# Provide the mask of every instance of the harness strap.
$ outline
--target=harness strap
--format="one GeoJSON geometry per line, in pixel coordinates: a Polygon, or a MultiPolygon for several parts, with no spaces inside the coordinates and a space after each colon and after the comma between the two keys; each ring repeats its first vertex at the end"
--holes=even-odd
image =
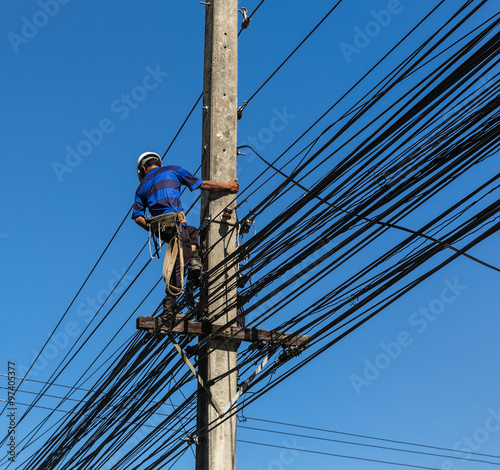
{"type": "Polygon", "coordinates": [[[169,242],[165,254],[163,266],[163,278],[166,284],[166,293],[172,296],[177,296],[183,293],[184,277],[184,262],[182,241],[177,233],[176,233],[169,242]],[[181,288],[170,284],[170,280],[174,272],[175,263],[178,256],[180,261],[181,288]]]}
{"type": "Polygon", "coordinates": [[[162,273],[166,286],[166,293],[172,296],[177,296],[183,293],[184,277],[184,265],[183,246],[181,238],[181,232],[182,228],[181,223],[183,216],[181,213],[169,213],[154,217],[148,220],[154,232],[156,228],[161,249],[161,232],[167,229],[173,229],[173,234],[168,244],[165,254],[162,273]],[[179,256],[181,280],[181,287],[170,284],[170,280],[173,274],[177,258],[179,256]]]}

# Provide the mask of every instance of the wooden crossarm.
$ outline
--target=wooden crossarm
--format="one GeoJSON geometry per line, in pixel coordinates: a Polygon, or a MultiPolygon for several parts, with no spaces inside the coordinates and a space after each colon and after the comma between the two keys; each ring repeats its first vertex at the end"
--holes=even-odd
{"type": "MultiPolygon", "coordinates": [[[[308,346],[309,340],[309,336],[301,335],[296,335],[292,333],[284,333],[252,328],[245,328],[232,326],[226,328],[217,334],[214,338],[225,338],[243,341],[256,342],[262,342],[270,344],[281,343],[283,346],[304,348],[308,346]]],[[[145,330],[154,333],[156,332],[162,334],[169,333],[183,334],[199,336],[207,336],[220,329],[220,325],[216,325],[206,322],[182,321],[179,315],[176,320],[177,324],[173,326],[170,322],[164,323],[157,317],[138,317],[136,323],[137,330],[145,330]]]]}

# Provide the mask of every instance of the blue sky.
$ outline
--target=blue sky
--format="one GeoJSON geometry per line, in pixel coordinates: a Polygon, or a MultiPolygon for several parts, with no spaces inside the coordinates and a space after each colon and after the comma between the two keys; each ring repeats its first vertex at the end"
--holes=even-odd
{"type": "MultiPolygon", "coordinates": [[[[197,2],[68,1],[22,1],[5,4],[1,24],[0,54],[4,68],[2,103],[4,180],[1,190],[5,208],[0,229],[1,277],[4,325],[1,332],[1,372],[7,374],[8,361],[14,362],[19,370],[31,364],[130,207],[137,184],[135,162],[146,149],[163,154],[201,92],[203,67],[204,7],[197,2]]],[[[500,378],[498,374],[498,273],[461,257],[444,268],[245,410],[245,415],[353,433],[451,448],[469,439],[474,451],[497,455],[500,442],[500,378]],[[443,312],[429,319],[420,313],[445,295],[448,301],[443,312]],[[356,387],[354,377],[371,377],[370,384],[356,387]],[[387,366],[380,354],[391,357],[387,366]]],[[[280,153],[436,5],[432,0],[346,0],[246,108],[238,129],[238,145],[253,143],[270,161],[280,153]],[[372,23],[373,34],[352,54],[357,35],[372,23]]],[[[249,97],[334,4],[326,0],[310,2],[266,0],[240,38],[239,104],[249,97]]],[[[59,328],[59,338],[29,377],[42,381],[48,379],[113,286],[146,240],[145,233],[128,220],[59,328]]],[[[382,469],[390,466],[298,452],[285,456],[279,448],[238,444],[238,469],[309,468],[382,469]]],[[[479,464],[458,461],[451,467],[443,457],[418,457],[298,438],[241,429],[238,438],[334,453],[453,469],[477,469],[479,464]]],[[[70,385],[160,276],[161,264],[155,260],[59,381],[70,385]]],[[[167,160],[195,171],[201,159],[201,104],[167,155],[167,160]]],[[[441,25],[458,3],[448,0],[409,42],[373,73],[372,85],[441,25]]],[[[458,192],[474,188],[499,171],[497,155],[476,167],[446,190],[427,215],[445,208],[458,192]]],[[[238,160],[238,176],[242,189],[266,168],[249,152],[238,160]]],[[[500,267],[497,235],[474,247],[472,255],[500,267]]],[[[464,28],[464,33],[497,12],[495,2],[488,2],[464,28]]],[[[28,433],[45,415],[46,410],[34,410],[18,429],[18,436],[28,433]]],[[[148,313],[163,297],[159,288],[143,309],[148,313]]],[[[130,319],[121,335],[122,342],[135,332],[135,319],[130,319]]],[[[188,452],[175,468],[194,468],[192,454],[188,452]]],[[[34,395],[18,392],[16,401],[28,404],[34,395]]],[[[187,208],[198,194],[186,194],[183,203],[187,208]]],[[[197,225],[199,211],[195,207],[188,219],[197,225]]],[[[317,287],[315,293],[335,283],[334,277],[317,287]]],[[[3,436],[9,424],[3,416],[0,427],[3,436]]],[[[144,265],[149,255],[144,251],[137,265],[144,265]]],[[[124,278],[123,286],[138,272],[137,268],[124,278]]],[[[252,11],[258,1],[241,5],[252,11]]],[[[6,399],[8,391],[0,389],[0,398],[6,399]]],[[[342,104],[335,117],[348,108],[342,104]]],[[[426,219],[421,213],[415,227],[426,219]]],[[[46,399],[48,408],[57,402],[46,399]]]]}

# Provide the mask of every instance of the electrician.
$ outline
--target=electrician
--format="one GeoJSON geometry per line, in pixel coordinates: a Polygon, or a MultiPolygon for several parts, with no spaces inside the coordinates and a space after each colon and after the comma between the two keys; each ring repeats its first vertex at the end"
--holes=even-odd
{"type": "MultiPolygon", "coordinates": [[[[145,212],[147,208],[152,217],[170,213],[178,213],[181,224],[181,237],[183,248],[184,266],[188,266],[193,279],[201,275],[202,265],[198,251],[199,241],[198,243],[199,232],[197,228],[187,225],[180,198],[180,185],[185,185],[192,191],[199,189],[215,192],[225,192],[236,193],[240,189],[236,178],[226,183],[222,183],[199,179],[184,168],[174,165],[162,166],[162,161],[159,155],[153,152],[145,152],[139,158],[137,164],[137,172],[140,184],[136,191],[132,217],[139,226],[150,232],[150,227],[146,218],[145,212]]],[[[182,289],[182,285],[179,259],[177,258],[171,282],[176,288],[182,289]]],[[[164,303],[163,316],[169,317],[173,313],[173,297],[167,293],[164,303]]],[[[161,239],[168,243],[173,235],[172,231],[160,232],[161,239]]]]}

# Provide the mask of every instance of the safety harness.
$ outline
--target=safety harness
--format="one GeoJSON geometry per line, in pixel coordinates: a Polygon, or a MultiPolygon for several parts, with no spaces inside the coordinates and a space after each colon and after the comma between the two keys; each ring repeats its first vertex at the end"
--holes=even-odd
{"type": "Polygon", "coordinates": [[[163,266],[163,278],[166,284],[166,293],[172,296],[177,296],[183,293],[184,277],[184,265],[183,246],[181,236],[182,224],[183,218],[180,212],[172,212],[154,217],[147,220],[150,228],[150,233],[156,234],[158,238],[161,251],[161,232],[172,232],[165,254],[163,266]],[[174,272],[174,268],[177,257],[179,257],[181,278],[181,287],[170,284],[170,280],[174,272]]]}

